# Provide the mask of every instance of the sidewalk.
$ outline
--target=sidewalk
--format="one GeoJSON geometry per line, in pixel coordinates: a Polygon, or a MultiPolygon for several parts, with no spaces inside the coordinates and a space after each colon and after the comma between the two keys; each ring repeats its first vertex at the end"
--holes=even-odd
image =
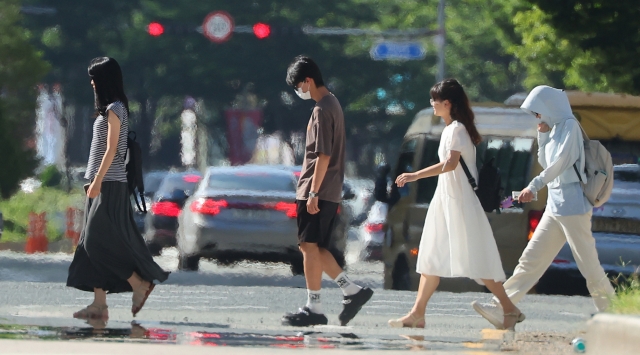
{"type": "Polygon", "coordinates": [[[586,336],[586,348],[588,354],[609,355],[607,354],[624,355],[636,355],[640,353],[640,316],[617,315],[602,313],[594,316],[588,323],[588,328],[586,336]]]}

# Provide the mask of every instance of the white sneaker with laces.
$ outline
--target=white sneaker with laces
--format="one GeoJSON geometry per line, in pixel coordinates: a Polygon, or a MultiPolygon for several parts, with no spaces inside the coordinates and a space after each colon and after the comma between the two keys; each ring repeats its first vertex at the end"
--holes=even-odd
{"type": "Polygon", "coordinates": [[[504,321],[504,313],[502,308],[500,304],[495,302],[485,303],[480,303],[474,300],[471,305],[477,313],[478,313],[487,320],[498,329],[504,329],[503,319],[504,321]]]}

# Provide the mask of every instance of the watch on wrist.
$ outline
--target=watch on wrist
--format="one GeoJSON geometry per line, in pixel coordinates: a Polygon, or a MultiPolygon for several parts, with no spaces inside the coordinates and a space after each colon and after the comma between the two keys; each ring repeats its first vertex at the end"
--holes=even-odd
{"type": "Polygon", "coordinates": [[[317,193],[315,192],[310,191],[308,195],[309,198],[313,198],[317,197],[317,193]]]}

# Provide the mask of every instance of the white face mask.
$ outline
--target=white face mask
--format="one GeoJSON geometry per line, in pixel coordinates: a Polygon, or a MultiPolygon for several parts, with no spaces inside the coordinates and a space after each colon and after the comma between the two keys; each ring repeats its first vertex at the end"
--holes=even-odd
{"type": "Polygon", "coordinates": [[[306,92],[301,91],[303,86],[295,90],[296,94],[302,99],[304,100],[308,100],[311,99],[310,88],[310,83],[308,89],[306,92]]]}

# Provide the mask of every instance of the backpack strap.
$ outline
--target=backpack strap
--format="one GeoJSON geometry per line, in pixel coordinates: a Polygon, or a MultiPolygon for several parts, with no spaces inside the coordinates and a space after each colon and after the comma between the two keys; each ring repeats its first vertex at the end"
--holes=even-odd
{"type": "Polygon", "coordinates": [[[140,192],[139,194],[139,198],[143,208],[145,209],[142,209],[139,202],[138,201],[138,196],[136,196],[135,191],[133,194],[136,205],[136,206],[138,209],[138,211],[143,211],[141,212],[147,213],[147,209],[143,193],[140,192]]]}
{"type": "Polygon", "coordinates": [[[573,164],[574,171],[575,171],[579,179],[580,183],[584,183],[581,177],[581,174],[580,174],[578,169],[576,165],[577,163],[577,162],[573,164]]]}
{"type": "MultiPolygon", "coordinates": [[[[581,130],[584,142],[582,143],[590,141],[590,139],[587,134],[586,132],[578,120],[574,117],[573,119],[577,122],[581,130]]],[[[582,183],[584,184],[583,180],[576,165],[578,161],[576,161],[573,165],[574,170],[576,173],[579,179],[580,183],[582,183]]],[[[586,158],[586,153],[585,155],[585,160],[586,158]]]]}
{"type": "Polygon", "coordinates": [[[580,127],[584,141],[589,141],[590,139],[587,134],[586,132],[579,121],[574,117],[573,119],[577,122],[579,127],[580,127]]]}
{"type": "Polygon", "coordinates": [[[472,186],[473,190],[477,190],[478,188],[475,178],[472,176],[462,156],[460,156],[460,160],[459,160],[471,186],[472,186]]]}
{"type": "Polygon", "coordinates": [[[144,212],[147,213],[147,208],[144,197],[144,193],[142,192],[139,193],[142,205],[144,209],[144,212]]]}

